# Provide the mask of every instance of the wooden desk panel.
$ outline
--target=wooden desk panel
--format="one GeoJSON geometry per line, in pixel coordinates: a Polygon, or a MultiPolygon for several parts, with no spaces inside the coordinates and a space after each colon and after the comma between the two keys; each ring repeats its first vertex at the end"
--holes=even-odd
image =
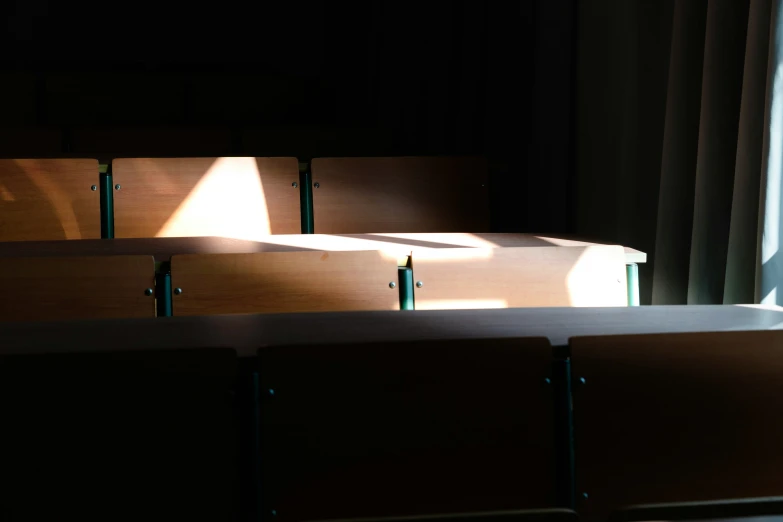
{"type": "Polygon", "coordinates": [[[312,160],[312,181],[319,186],[313,189],[314,222],[315,232],[333,234],[357,234],[379,232],[484,232],[489,230],[488,183],[486,162],[479,158],[451,157],[399,157],[369,158],[317,158],[312,160]]]}
{"type": "Polygon", "coordinates": [[[548,507],[554,505],[554,469],[552,391],[543,381],[551,374],[552,351],[548,342],[541,338],[418,342],[263,348],[259,351],[260,389],[274,389],[274,395],[264,394],[261,419],[264,505],[271,506],[294,521],[371,516],[405,515],[548,507]]]}
{"type": "Polygon", "coordinates": [[[224,158],[130,158],[118,159],[113,162],[113,181],[121,189],[114,192],[115,206],[115,232],[117,237],[133,238],[152,237],[218,236],[257,240],[270,234],[297,233],[301,230],[299,199],[299,190],[292,185],[300,179],[297,158],[224,158]]]}
{"type": "Polygon", "coordinates": [[[0,302],[0,321],[31,321],[76,319],[155,317],[155,296],[145,294],[145,290],[154,288],[154,262],[151,256],[111,256],[107,257],[27,258],[0,258],[0,284],[7,297],[0,302]]]}
{"type": "MultiPolygon", "coordinates": [[[[121,510],[122,515],[108,517],[114,520],[144,520],[153,512],[156,518],[198,520],[237,520],[237,429],[233,419],[236,407],[232,399],[236,375],[236,353],[228,349],[196,349],[188,350],[139,350],[122,352],[3,356],[0,360],[0,410],[4,416],[0,437],[3,459],[0,475],[3,485],[3,520],[106,520],[106,514],[121,510]]],[[[80,342],[70,338],[71,349],[79,351],[80,342]]],[[[111,346],[114,336],[106,336],[104,343],[111,346]]]]}
{"type": "Polygon", "coordinates": [[[9,159],[0,161],[0,241],[64,240],[100,238],[100,202],[98,189],[99,175],[97,160],[83,159],[9,159]]]}
{"type": "Polygon", "coordinates": [[[588,492],[589,499],[581,509],[589,520],[604,520],[612,510],[628,505],[781,495],[779,471],[783,464],[783,457],[778,450],[783,434],[783,418],[780,414],[783,332],[725,332],[711,333],[575,338],[571,340],[574,379],[585,378],[585,384],[574,390],[574,403],[578,492],[588,492]]]}
{"type": "MultiPolygon", "coordinates": [[[[381,244],[408,246],[411,251],[439,248],[495,248],[518,247],[582,247],[604,245],[612,245],[612,243],[597,241],[590,241],[570,236],[558,236],[512,233],[376,233],[372,234],[342,235],[337,237],[344,237],[381,244]]],[[[626,263],[646,263],[646,253],[625,246],[626,263]]]]}
{"type": "Polygon", "coordinates": [[[528,308],[481,310],[340,312],[281,314],[251,314],[133,319],[84,320],[52,323],[0,323],[0,353],[65,352],[76,350],[102,351],[149,348],[180,348],[196,346],[232,346],[243,356],[254,356],[258,346],[466,339],[547,337],[554,346],[565,347],[570,336],[640,334],[668,332],[727,332],[741,330],[771,330],[783,328],[783,307],[715,306],[656,306],[652,307],[589,308],[528,308]]]}
{"type": "Polygon", "coordinates": [[[398,289],[389,287],[391,282],[397,284],[397,259],[379,252],[313,252],[285,252],[254,254],[228,254],[177,256],[172,257],[172,287],[182,289],[181,295],[174,292],[173,304],[175,315],[200,315],[238,313],[269,313],[400,309],[398,289]]]}
{"type": "Polygon", "coordinates": [[[414,286],[416,310],[441,309],[577,306],[623,306],[627,305],[625,266],[625,254],[620,246],[592,246],[588,247],[547,247],[480,249],[449,249],[417,250],[412,257],[414,286]]]}
{"type": "MultiPolygon", "coordinates": [[[[542,238],[525,234],[398,234],[331,235],[323,234],[284,234],[264,237],[263,242],[219,237],[184,237],[120,238],[100,240],[0,242],[0,257],[78,256],[101,255],[153,255],[157,261],[167,261],[175,254],[246,253],[299,251],[354,251],[377,250],[398,256],[409,256],[412,252],[442,248],[491,248],[540,246],[592,246],[601,244],[570,240],[564,240],[567,244],[548,242],[549,238],[542,238]]],[[[644,263],[647,254],[625,247],[625,263],[644,263]]]]}
{"type": "Polygon", "coordinates": [[[271,243],[219,237],[164,237],[162,238],[124,238],[71,241],[12,242],[0,243],[0,258],[25,257],[60,257],[83,256],[132,255],[151,255],[158,261],[169,261],[173,255],[180,254],[245,253],[299,251],[306,251],[311,249],[296,247],[292,247],[271,243]]]}

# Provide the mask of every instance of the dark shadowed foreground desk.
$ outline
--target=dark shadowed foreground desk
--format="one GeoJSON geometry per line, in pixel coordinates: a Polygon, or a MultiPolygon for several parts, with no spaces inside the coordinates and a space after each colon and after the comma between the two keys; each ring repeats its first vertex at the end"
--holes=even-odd
{"type": "Polygon", "coordinates": [[[599,308],[535,308],[475,310],[362,312],[203,316],[37,323],[0,323],[0,353],[97,351],[127,349],[180,348],[207,346],[236,348],[240,356],[254,356],[256,349],[263,346],[355,342],[536,337],[547,337],[554,346],[566,346],[569,338],[576,336],[783,329],[783,308],[752,306],[659,306],[655,307],[599,308]]]}

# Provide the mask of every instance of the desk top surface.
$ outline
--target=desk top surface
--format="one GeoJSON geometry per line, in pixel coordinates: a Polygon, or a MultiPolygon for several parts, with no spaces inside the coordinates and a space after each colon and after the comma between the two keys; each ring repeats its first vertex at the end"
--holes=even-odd
{"type": "MultiPolygon", "coordinates": [[[[183,254],[234,253],[278,252],[315,250],[322,251],[382,250],[401,255],[406,255],[421,249],[454,248],[487,248],[565,246],[587,246],[610,243],[591,242],[562,237],[554,238],[540,235],[524,234],[383,234],[337,235],[309,234],[265,236],[262,241],[214,237],[185,237],[129,238],[51,241],[0,242],[0,257],[33,257],[124,255],[153,255],[156,261],[169,261],[172,255],[183,254]]],[[[625,247],[627,263],[646,263],[646,253],[625,247]]]]}
{"type": "Polygon", "coordinates": [[[783,308],[754,306],[657,306],[653,307],[592,308],[530,308],[483,310],[366,312],[236,315],[31,323],[0,323],[0,353],[60,352],[199,347],[233,347],[242,356],[252,356],[259,347],[277,345],[355,343],[363,342],[531,337],[547,337],[554,346],[566,346],[569,338],[578,336],[783,329],[783,308]]]}

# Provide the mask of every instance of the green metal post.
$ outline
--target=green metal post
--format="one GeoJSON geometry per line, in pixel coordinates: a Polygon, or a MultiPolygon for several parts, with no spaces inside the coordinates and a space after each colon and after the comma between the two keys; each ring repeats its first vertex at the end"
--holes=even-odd
{"type": "Polygon", "coordinates": [[[155,278],[156,284],[156,295],[157,317],[169,317],[173,315],[171,278],[171,273],[170,262],[161,262],[156,264],[156,274],[155,278]]]}
{"type": "Polygon", "coordinates": [[[301,234],[314,234],[313,200],[313,196],[312,177],[310,171],[310,162],[300,164],[300,201],[301,223],[301,234]]]}
{"type": "Polygon", "coordinates": [[[398,274],[399,290],[400,310],[414,310],[415,308],[414,302],[413,279],[413,275],[412,268],[406,267],[398,267],[398,274]]]}
{"type": "Polygon", "coordinates": [[[262,512],[262,492],[261,455],[260,441],[261,437],[261,410],[260,387],[260,379],[258,371],[252,373],[252,391],[253,423],[251,429],[252,436],[251,439],[252,449],[251,453],[252,457],[253,497],[256,500],[253,506],[254,512],[253,520],[260,520],[262,512]]]}
{"type": "Polygon", "coordinates": [[[638,265],[634,263],[626,264],[627,282],[627,290],[628,306],[640,306],[639,291],[638,265]]]}
{"type": "Polygon", "coordinates": [[[570,358],[558,358],[552,363],[552,380],[544,379],[547,384],[553,385],[554,411],[555,474],[555,506],[560,508],[575,509],[575,478],[572,385],[572,378],[570,358]]]}
{"type": "Polygon", "coordinates": [[[111,163],[106,166],[106,173],[100,173],[100,203],[101,225],[101,238],[106,239],[114,238],[114,229],[113,180],[112,176],[111,163]]]}

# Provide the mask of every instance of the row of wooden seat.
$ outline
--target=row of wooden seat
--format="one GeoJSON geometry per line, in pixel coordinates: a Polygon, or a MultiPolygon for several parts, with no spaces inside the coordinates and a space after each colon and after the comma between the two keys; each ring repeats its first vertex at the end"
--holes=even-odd
{"type": "Polygon", "coordinates": [[[155,317],[157,309],[156,299],[173,303],[174,315],[419,309],[494,308],[534,306],[626,306],[625,254],[621,246],[502,248],[488,249],[460,248],[397,250],[391,245],[391,251],[330,251],[308,250],[249,253],[173,255],[170,259],[170,285],[160,283],[153,256],[135,255],[55,257],[0,257],[0,281],[8,297],[0,303],[0,321],[94,318],[155,317]],[[400,271],[400,262],[410,267],[400,271]]]}
{"type": "Polygon", "coordinates": [[[541,508],[573,504],[585,520],[600,520],[625,505],[781,495],[783,488],[777,478],[783,459],[777,449],[783,432],[776,406],[779,396],[777,350],[783,343],[783,331],[571,338],[568,352],[552,348],[545,338],[468,339],[370,343],[338,342],[263,346],[255,359],[239,358],[230,348],[113,351],[110,338],[99,352],[80,352],[77,328],[68,336],[59,336],[52,347],[39,346],[35,355],[16,351],[6,342],[0,351],[0,404],[4,417],[0,448],[6,448],[2,468],[5,512],[40,520],[45,513],[96,515],[122,506],[129,519],[150,511],[186,519],[232,520],[241,509],[260,509],[259,515],[293,520],[541,508]]]}
{"type": "Polygon", "coordinates": [[[297,158],[212,157],[208,158],[151,158],[117,159],[112,162],[111,186],[106,191],[100,182],[98,160],[80,159],[0,160],[0,241],[75,239],[101,238],[101,220],[113,220],[115,237],[222,236],[243,239],[259,239],[270,234],[293,234],[302,232],[300,184],[305,180],[312,195],[312,209],[316,231],[324,233],[425,232],[488,232],[489,226],[487,165],[479,158],[314,158],[310,176],[301,177],[297,158]],[[101,198],[113,199],[114,215],[106,215],[110,206],[101,207],[101,198]]]}

